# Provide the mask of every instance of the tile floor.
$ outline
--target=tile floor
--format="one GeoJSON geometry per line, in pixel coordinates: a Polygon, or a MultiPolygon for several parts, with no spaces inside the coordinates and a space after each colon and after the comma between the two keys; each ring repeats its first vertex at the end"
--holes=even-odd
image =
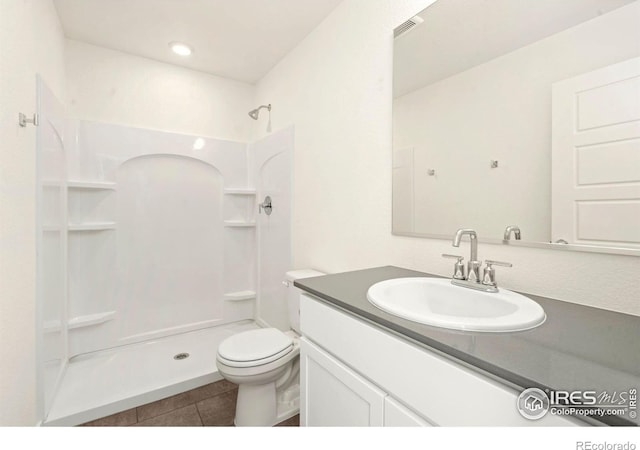
{"type": "MultiPolygon", "coordinates": [[[[83,424],[82,426],[233,426],[238,386],[225,380],[222,380],[211,384],[148,404],[83,424]]],[[[295,416],[277,425],[278,426],[299,426],[299,416],[295,416]]]]}

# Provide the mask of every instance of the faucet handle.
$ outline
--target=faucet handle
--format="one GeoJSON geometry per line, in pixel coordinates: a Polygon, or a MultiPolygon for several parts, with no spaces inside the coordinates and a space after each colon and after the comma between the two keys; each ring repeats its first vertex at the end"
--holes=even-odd
{"type": "Polygon", "coordinates": [[[511,267],[513,266],[512,263],[506,262],[497,261],[489,260],[485,260],[485,264],[490,267],[493,265],[507,267],[511,267]]]}
{"type": "Polygon", "coordinates": [[[465,267],[462,261],[465,259],[461,256],[449,254],[442,254],[443,257],[448,258],[453,258],[458,259],[454,265],[454,273],[452,278],[460,280],[466,280],[465,271],[465,267]]]}
{"type": "Polygon", "coordinates": [[[495,277],[495,269],[492,267],[493,265],[507,267],[512,267],[512,263],[497,261],[489,260],[485,260],[486,267],[484,269],[483,273],[482,284],[488,286],[496,287],[497,285],[495,277]]]}

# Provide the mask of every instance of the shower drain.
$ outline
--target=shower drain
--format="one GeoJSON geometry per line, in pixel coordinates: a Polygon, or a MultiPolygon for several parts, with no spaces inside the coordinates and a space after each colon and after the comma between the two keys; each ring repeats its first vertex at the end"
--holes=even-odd
{"type": "Polygon", "coordinates": [[[173,359],[178,360],[182,360],[187,358],[190,356],[189,353],[177,353],[173,358],[173,359]]]}

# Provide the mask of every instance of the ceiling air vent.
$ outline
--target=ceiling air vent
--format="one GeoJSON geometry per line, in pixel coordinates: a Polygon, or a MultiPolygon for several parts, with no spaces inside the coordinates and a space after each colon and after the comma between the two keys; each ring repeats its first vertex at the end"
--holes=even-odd
{"type": "Polygon", "coordinates": [[[424,20],[418,16],[414,16],[403,23],[394,29],[394,39],[406,33],[418,25],[424,22],[424,20]]]}

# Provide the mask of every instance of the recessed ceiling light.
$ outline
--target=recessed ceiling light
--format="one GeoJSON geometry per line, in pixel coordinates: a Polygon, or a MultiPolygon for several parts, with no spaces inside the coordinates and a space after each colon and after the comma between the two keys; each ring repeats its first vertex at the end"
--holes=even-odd
{"type": "Polygon", "coordinates": [[[183,43],[177,42],[170,42],[169,46],[173,52],[181,56],[188,56],[192,54],[192,49],[187,45],[183,43]]]}

